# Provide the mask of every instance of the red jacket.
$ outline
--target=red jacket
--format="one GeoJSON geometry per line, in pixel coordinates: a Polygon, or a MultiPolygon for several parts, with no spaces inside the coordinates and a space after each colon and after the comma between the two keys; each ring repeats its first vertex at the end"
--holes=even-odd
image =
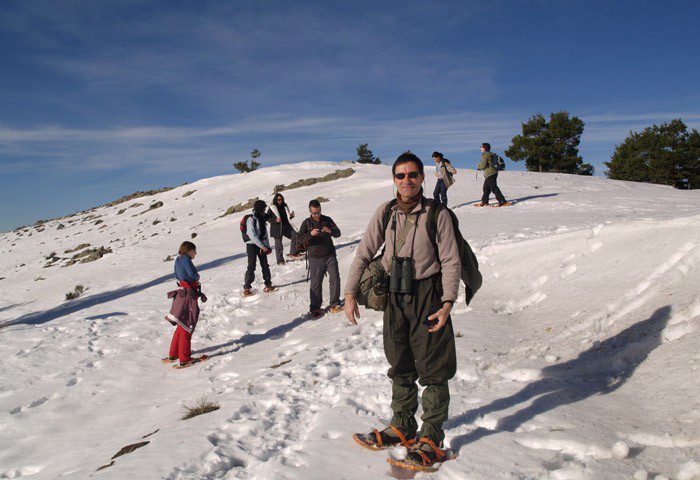
{"type": "Polygon", "coordinates": [[[198,321],[199,313],[199,307],[198,302],[199,294],[198,290],[191,288],[183,288],[168,292],[167,297],[173,299],[172,305],[169,313],[164,318],[173,325],[178,324],[189,333],[193,333],[198,321]]]}

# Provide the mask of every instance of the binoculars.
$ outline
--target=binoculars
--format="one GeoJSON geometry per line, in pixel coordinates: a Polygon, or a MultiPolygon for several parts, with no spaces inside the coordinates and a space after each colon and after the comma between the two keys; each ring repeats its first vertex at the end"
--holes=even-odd
{"type": "Polygon", "coordinates": [[[394,257],[390,277],[389,290],[392,293],[406,294],[413,295],[413,259],[410,257],[394,257]]]}

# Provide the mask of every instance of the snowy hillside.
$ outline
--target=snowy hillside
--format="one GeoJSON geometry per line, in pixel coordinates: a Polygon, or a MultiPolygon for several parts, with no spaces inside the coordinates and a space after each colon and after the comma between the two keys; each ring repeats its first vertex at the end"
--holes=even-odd
{"type": "MultiPolygon", "coordinates": [[[[383,425],[390,417],[390,387],[381,339],[381,314],[363,311],[359,326],[350,326],[342,314],[307,321],[308,291],[304,261],[271,267],[277,291],[243,299],[241,293],[246,260],[238,225],[243,213],[220,217],[229,207],[256,197],[271,200],[273,186],[328,174],[349,166],[332,163],[302,163],[207,179],[164,192],[0,235],[0,478],[60,479],[336,479],[413,478],[413,474],[392,469],[385,460],[404,451],[372,452],[356,446],[350,435],[383,425]],[[193,339],[193,350],[213,357],[203,364],[179,371],[158,362],[166,354],[173,328],[162,319],[170,305],[165,293],[174,288],[173,261],[165,259],[196,232],[196,260],[208,298],[193,339]],[[184,421],[182,403],[190,405],[203,396],[222,405],[219,410],[184,421]],[[67,265],[77,253],[99,248],[96,261],[67,265]],[[123,446],[149,441],[98,472],[123,446]],[[65,295],[79,284],[87,289],[81,297],[66,302],[65,295]]],[[[433,474],[415,474],[415,478],[458,479],[700,479],[700,387],[698,333],[700,322],[700,192],[571,175],[505,172],[498,176],[502,191],[517,204],[510,208],[472,208],[480,197],[483,178],[471,170],[460,170],[448,198],[480,262],[485,285],[468,308],[462,300],[453,309],[459,370],[450,384],[452,395],[446,442],[460,456],[433,474]]],[[[343,283],[365,225],[379,203],[393,196],[389,166],[350,165],[357,173],[347,178],[282,192],[301,224],[309,199],[323,196],[323,211],[337,222],[343,234],[336,242],[343,283]]]]}

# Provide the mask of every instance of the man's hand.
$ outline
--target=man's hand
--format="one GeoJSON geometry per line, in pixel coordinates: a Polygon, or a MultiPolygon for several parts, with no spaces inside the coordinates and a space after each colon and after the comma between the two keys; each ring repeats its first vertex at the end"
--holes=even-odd
{"type": "Polygon", "coordinates": [[[310,230],[310,235],[313,236],[318,236],[320,234],[320,230],[317,228],[310,230]]]}
{"type": "MultiPolygon", "coordinates": [[[[428,329],[429,332],[432,333],[436,332],[443,328],[447,320],[452,308],[452,303],[446,302],[441,309],[436,312],[428,317],[428,321],[433,321],[437,319],[437,323],[428,329]]],[[[346,305],[347,307],[347,300],[346,305]]]]}
{"type": "Polygon", "coordinates": [[[271,249],[266,247],[264,247],[261,249],[263,253],[268,254],[269,254],[271,253],[271,249]]]}
{"type": "Polygon", "coordinates": [[[329,234],[331,233],[331,229],[326,226],[323,226],[322,231],[329,234]]]}
{"type": "Polygon", "coordinates": [[[355,296],[351,294],[345,294],[345,300],[344,313],[351,324],[356,325],[357,321],[356,318],[359,319],[360,317],[359,308],[357,304],[355,296]]]}

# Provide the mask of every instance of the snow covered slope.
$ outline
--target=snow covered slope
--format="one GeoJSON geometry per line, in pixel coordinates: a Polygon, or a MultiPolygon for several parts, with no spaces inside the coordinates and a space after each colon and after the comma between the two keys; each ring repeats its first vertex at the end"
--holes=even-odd
{"type": "MultiPolygon", "coordinates": [[[[0,379],[0,478],[229,479],[328,479],[413,478],[388,466],[386,459],[403,451],[372,452],[355,445],[350,434],[382,426],[390,416],[390,388],[381,341],[381,315],[363,311],[359,326],[350,326],[341,314],[307,321],[308,292],[303,261],[272,268],[277,291],[244,299],[240,295],[246,262],[238,225],[243,212],[219,218],[230,206],[258,197],[270,201],[273,187],[349,167],[333,163],[303,163],[202,180],[170,191],[0,235],[0,379]],[[172,261],[163,261],[196,232],[197,263],[208,298],[193,340],[193,350],[213,356],[205,364],[177,371],[158,361],[166,354],[172,329],[162,318],[170,306],[164,294],[173,288],[172,261]],[[64,266],[75,253],[63,253],[89,242],[90,248],[111,247],[112,251],[95,261],[64,266]],[[218,411],[181,421],[183,402],[190,405],[203,395],[222,406],[218,411]],[[125,445],[149,442],[99,471],[125,445]],[[77,284],[88,289],[79,299],[64,301],[77,284]]],[[[482,179],[472,170],[460,170],[448,195],[465,236],[478,254],[485,284],[470,307],[459,301],[453,310],[459,369],[453,381],[446,444],[460,454],[434,474],[417,474],[415,478],[470,479],[537,479],[700,478],[700,397],[698,335],[700,320],[700,192],[571,175],[503,172],[498,179],[505,196],[518,202],[511,209],[473,208],[480,196],[482,179]]],[[[327,197],[322,209],[341,226],[338,254],[343,282],[366,223],[378,204],[393,195],[389,166],[351,165],[357,172],[348,178],[283,192],[300,224],[310,198],[327,197]]]]}

